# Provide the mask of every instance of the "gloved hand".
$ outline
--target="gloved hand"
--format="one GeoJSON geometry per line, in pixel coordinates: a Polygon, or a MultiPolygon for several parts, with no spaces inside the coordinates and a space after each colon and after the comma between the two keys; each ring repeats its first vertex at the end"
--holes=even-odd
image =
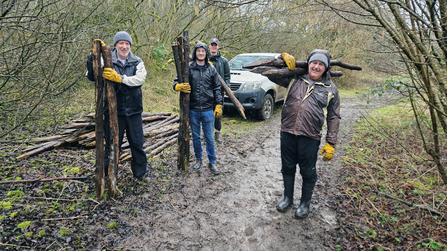
{"type": "Polygon", "coordinates": [[[190,87],[189,83],[178,83],[177,85],[176,83],[175,89],[176,91],[180,91],[184,93],[190,93],[191,91],[191,85],[190,87]]]}
{"type": "Polygon", "coordinates": [[[282,57],[288,67],[289,70],[293,71],[295,68],[296,63],[294,57],[290,55],[289,54],[284,52],[284,53],[281,54],[282,57]]]}
{"type": "Polygon", "coordinates": [[[100,39],[94,39],[94,41],[100,41],[101,45],[102,46],[106,46],[104,42],[100,39]]]}
{"type": "Polygon", "coordinates": [[[325,153],[324,157],[323,158],[324,161],[328,161],[332,159],[333,158],[335,149],[328,143],[327,142],[319,153],[320,155],[324,153],[325,153]]]}
{"type": "Polygon", "coordinates": [[[119,83],[123,82],[122,81],[122,77],[114,69],[110,68],[104,68],[103,75],[104,78],[111,81],[119,83]]]}
{"type": "Polygon", "coordinates": [[[222,115],[222,105],[216,105],[214,112],[214,117],[216,118],[220,118],[222,115]]]}

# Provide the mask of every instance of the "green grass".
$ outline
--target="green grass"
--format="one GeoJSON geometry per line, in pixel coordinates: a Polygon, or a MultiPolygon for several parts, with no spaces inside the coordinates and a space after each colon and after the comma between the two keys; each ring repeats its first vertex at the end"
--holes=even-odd
{"type": "MultiPolygon", "coordinates": [[[[345,206],[349,207],[364,224],[357,226],[354,230],[356,236],[372,245],[383,245],[391,248],[395,245],[409,245],[418,241],[425,243],[426,239],[433,239],[432,245],[445,245],[445,223],[436,216],[424,210],[409,206],[396,200],[390,199],[386,194],[407,202],[427,206],[443,213],[447,207],[445,189],[437,169],[423,149],[411,110],[406,102],[400,102],[394,105],[371,111],[366,117],[358,121],[351,141],[345,149],[345,154],[342,160],[342,166],[345,182],[344,194],[349,198],[345,206]],[[371,230],[365,231],[361,230],[367,226],[371,230]],[[400,238],[398,234],[412,237],[400,238]],[[430,224],[423,223],[429,218],[430,224]],[[413,243],[407,240],[413,238],[413,243]],[[422,235],[418,234],[422,230],[422,235]]],[[[441,136],[445,143],[445,135],[441,136]]],[[[444,143],[443,149],[447,148],[444,143]]]]}

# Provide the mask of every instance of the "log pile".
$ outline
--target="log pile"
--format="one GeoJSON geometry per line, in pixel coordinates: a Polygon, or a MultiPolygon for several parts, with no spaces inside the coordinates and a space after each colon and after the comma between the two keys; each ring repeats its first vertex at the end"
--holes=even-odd
{"type": "MultiPolygon", "coordinates": [[[[15,158],[18,160],[25,159],[29,157],[61,146],[77,144],[86,147],[96,147],[95,132],[95,112],[85,116],[85,118],[79,119],[61,127],[66,130],[59,134],[47,137],[35,138],[31,142],[36,144],[25,149],[21,155],[15,158]]],[[[160,113],[152,113],[142,112],[143,128],[143,132],[145,139],[144,148],[148,158],[153,157],[167,147],[175,143],[178,136],[179,120],[178,114],[172,115],[168,112],[160,113]]],[[[119,158],[122,161],[130,160],[131,156],[129,145],[125,134],[124,135],[121,154],[119,158]]]]}
{"type": "MultiPolygon", "coordinates": [[[[243,66],[243,68],[248,69],[252,72],[261,74],[267,77],[274,78],[279,78],[292,76],[297,75],[305,74],[307,71],[307,66],[308,66],[306,61],[296,61],[296,67],[294,71],[290,71],[282,58],[265,58],[267,59],[262,59],[243,66]]],[[[330,60],[330,66],[339,66],[339,67],[351,70],[362,70],[362,66],[351,65],[338,60],[330,60]]],[[[330,71],[331,77],[341,77],[344,73],[340,71],[330,71]]]]}

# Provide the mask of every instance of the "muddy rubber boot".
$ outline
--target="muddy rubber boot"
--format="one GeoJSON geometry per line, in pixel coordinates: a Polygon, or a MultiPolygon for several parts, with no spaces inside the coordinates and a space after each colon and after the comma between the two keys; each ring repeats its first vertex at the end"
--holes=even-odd
{"type": "Polygon", "coordinates": [[[313,183],[303,182],[301,199],[299,208],[296,210],[295,214],[295,218],[300,219],[305,218],[309,215],[310,211],[310,205],[313,192],[314,191],[315,183],[313,183]]]}
{"type": "Polygon", "coordinates": [[[199,170],[202,166],[202,159],[197,159],[195,164],[193,165],[193,169],[195,170],[199,170]]]}
{"type": "Polygon", "coordinates": [[[216,163],[209,163],[209,166],[208,166],[210,170],[213,174],[219,174],[219,170],[217,168],[216,163]]]}
{"type": "Polygon", "coordinates": [[[289,207],[293,205],[293,196],[294,188],[295,176],[293,175],[283,175],[284,194],[284,198],[283,199],[277,206],[277,211],[282,212],[286,212],[286,211],[289,207]]]}
{"type": "Polygon", "coordinates": [[[220,144],[224,142],[223,141],[220,137],[220,132],[219,131],[215,131],[215,141],[220,144]]]}

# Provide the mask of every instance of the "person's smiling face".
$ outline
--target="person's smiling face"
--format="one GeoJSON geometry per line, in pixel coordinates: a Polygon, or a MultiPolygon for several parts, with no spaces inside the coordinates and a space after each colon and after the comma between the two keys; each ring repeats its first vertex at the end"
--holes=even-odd
{"type": "Polygon", "coordinates": [[[209,46],[211,56],[212,55],[217,55],[218,51],[220,47],[217,43],[211,43],[209,46]]]}
{"type": "Polygon", "coordinates": [[[120,59],[125,60],[127,57],[130,51],[130,44],[129,42],[124,40],[121,40],[116,43],[117,52],[120,59]]]}
{"type": "Polygon", "coordinates": [[[206,56],[206,50],[202,47],[200,47],[196,49],[196,57],[197,61],[202,62],[204,63],[206,56]]]}
{"type": "Polygon", "coordinates": [[[308,70],[308,75],[310,79],[316,81],[321,79],[324,72],[326,68],[324,63],[316,60],[317,61],[311,61],[313,62],[309,63],[308,70]]]}

